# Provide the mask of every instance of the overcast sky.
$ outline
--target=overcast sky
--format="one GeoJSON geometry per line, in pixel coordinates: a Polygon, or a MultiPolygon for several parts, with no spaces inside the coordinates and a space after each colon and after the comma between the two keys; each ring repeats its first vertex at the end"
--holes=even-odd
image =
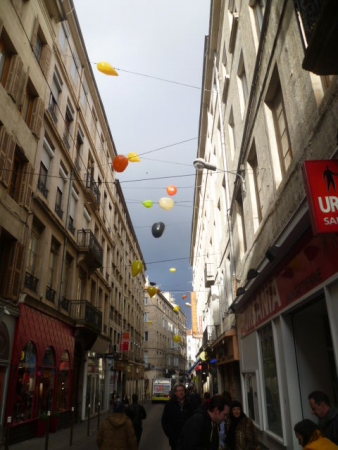
{"type": "Polygon", "coordinates": [[[190,327],[190,309],[185,306],[181,295],[188,295],[192,288],[192,271],[189,261],[195,173],[192,163],[196,156],[201,94],[204,42],[209,26],[210,0],[73,0],[92,66],[118,154],[126,155],[130,152],[135,152],[142,158],[140,163],[130,163],[125,171],[117,175],[122,187],[129,211],[147,267],[146,275],[164,291],[170,291],[189,319],[190,327]],[[175,185],[179,191],[173,198],[175,205],[171,211],[165,211],[158,206],[160,197],[168,197],[166,190],[167,185],[175,185]],[[119,72],[119,77],[109,77],[97,71],[95,63],[107,61],[119,72]],[[152,236],[151,230],[152,224],[162,221],[166,226],[163,236],[157,239],[152,236]],[[153,207],[147,210],[141,202],[148,199],[153,201],[153,207]],[[175,83],[161,81],[154,78],[166,79],[175,83]],[[170,273],[169,268],[176,268],[176,273],[170,273]]]}

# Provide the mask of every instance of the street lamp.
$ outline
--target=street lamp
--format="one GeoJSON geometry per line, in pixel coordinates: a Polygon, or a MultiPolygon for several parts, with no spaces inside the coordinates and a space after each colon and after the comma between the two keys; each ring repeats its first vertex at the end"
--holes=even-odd
{"type": "Polygon", "coordinates": [[[225,173],[229,173],[234,175],[240,178],[242,183],[242,189],[243,195],[246,195],[246,185],[244,177],[236,171],[232,171],[220,169],[215,166],[208,163],[202,158],[198,158],[193,161],[193,164],[196,170],[201,170],[205,169],[209,170],[214,171],[218,170],[225,173]]]}

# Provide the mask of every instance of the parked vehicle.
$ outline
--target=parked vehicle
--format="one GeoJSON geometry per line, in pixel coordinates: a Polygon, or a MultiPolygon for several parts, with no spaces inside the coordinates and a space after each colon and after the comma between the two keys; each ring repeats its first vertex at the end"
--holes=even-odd
{"type": "Polygon", "coordinates": [[[167,401],[170,399],[170,395],[172,387],[172,380],[168,378],[158,378],[153,380],[152,390],[152,394],[151,399],[152,403],[167,401]]]}

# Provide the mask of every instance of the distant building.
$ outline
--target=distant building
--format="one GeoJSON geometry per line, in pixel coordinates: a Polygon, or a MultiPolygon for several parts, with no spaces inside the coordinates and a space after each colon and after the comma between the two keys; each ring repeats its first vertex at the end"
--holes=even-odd
{"type": "Polygon", "coordinates": [[[185,379],[187,367],[186,336],[186,329],[187,319],[183,311],[176,305],[168,292],[164,293],[160,292],[151,297],[145,287],[144,294],[144,350],[145,374],[149,381],[149,387],[153,378],[164,377],[172,378],[176,380],[185,379]]]}

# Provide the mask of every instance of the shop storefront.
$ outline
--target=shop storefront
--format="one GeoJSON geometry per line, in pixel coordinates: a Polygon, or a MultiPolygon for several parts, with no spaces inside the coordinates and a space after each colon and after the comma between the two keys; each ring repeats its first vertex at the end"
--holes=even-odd
{"type": "Polygon", "coordinates": [[[72,369],[72,365],[74,357],[74,347],[73,328],[55,319],[22,304],[20,308],[20,312],[15,333],[10,373],[10,381],[8,387],[8,395],[6,411],[6,417],[11,416],[11,427],[16,430],[17,439],[35,436],[38,418],[49,411],[53,414],[58,415],[69,413],[71,406],[70,402],[72,369]]]}
{"type": "Polygon", "coordinates": [[[249,415],[259,428],[262,442],[270,449],[297,448],[298,444],[292,431],[295,423],[305,418],[313,419],[307,397],[314,390],[322,390],[329,396],[333,404],[338,404],[337,367],[338,332],[337,327],[338,307],[338,283],[337,262],[338,234],[325,234],[314,236],[309,227],[282,261],[271,274],[244,304],[240,305],[237,316],[241,363],[241,377],[243,400],[249,415]]]}

